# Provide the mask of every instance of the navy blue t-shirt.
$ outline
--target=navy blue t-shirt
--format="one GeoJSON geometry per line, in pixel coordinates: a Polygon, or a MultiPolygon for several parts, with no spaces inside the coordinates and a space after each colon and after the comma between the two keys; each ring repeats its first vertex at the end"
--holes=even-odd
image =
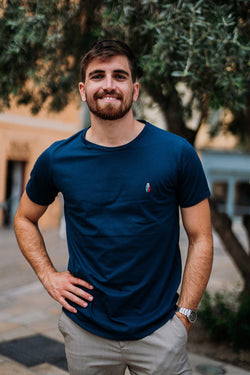
{"type": "Polygon", "coordinates": [[[179,248],[179,207],[190,207],[209,197],[209,190],[199,157],[191,145],[184,139],[145,122],[145,128],[134,140],[125,145],[117,147],[106,147],[87,142],[84,129],[68,139],[54,143],[37,160],[27,186],[27,193],[30,199],[40,205],[50,205],[60,191],[63,195],[69,256],[68,270],[76,277],[86,280],[94,286],[93,294],[94,299],[86,309],[73,304],[79,311],[75,314],[65,311],[68,316],[83,328],[99,336],[117,340],[130,340],[139,339],[153,332],[173,316],[176,303],[178,298],[177,291],[181,278],[181,260],[179,248]]]}

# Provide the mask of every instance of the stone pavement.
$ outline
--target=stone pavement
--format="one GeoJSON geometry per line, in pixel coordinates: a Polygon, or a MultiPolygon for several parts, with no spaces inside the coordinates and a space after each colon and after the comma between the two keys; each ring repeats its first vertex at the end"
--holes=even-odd
{"type": "MultiPolygon", "coordinates": [[[[57,324],[61,309],[59,305],[51,298],[43,288],[30,267],[18,249],[13,231],[5,229],[0,229],[0,252],[1,256],[0,271],[0,375],[67,375],[62,337],[57,328],[57,324]]],[[[219,240],[215,237],[215,253],[213,271],[208,287],[212,291],[226,287],[234,288],[241,285],[241,281],[233,264],[220,246],[219,240]]],[[[205,374],[203,375],[216,374],[241,375],[250,374],[248,371],[189,352],[190,360],[194,375],[205,374]]],[[[59,237],[57,231],[45,231],[44,235],[49,253],[58,270],[64,270],[67,263],[67,250],[65,240],[59,237]]],[[[186,241],[185,234],[181,233],[181,242],[185,248],[186,241]]],[[[185,251],[182,255],[185,259],[185,251]]]]}

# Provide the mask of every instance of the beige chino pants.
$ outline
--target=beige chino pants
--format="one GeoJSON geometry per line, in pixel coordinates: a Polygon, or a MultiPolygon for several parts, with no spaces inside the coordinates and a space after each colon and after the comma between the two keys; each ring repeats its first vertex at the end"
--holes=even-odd
{"type": "Polygon", "coordinates": [[[95,335],[84,330],[72,321],[66,314],[62,313],[59,322],[59,330],[64,335],[66,353],[70,375],[124,375],[126,369],[128,366],[131,375],[193,375],[189,363],[186,349],[187,335],[186,329],[181,321],[176,315],[160,328],[153,333],[140,340],[128,341],[118,341],[106,339],[95,335]]]}

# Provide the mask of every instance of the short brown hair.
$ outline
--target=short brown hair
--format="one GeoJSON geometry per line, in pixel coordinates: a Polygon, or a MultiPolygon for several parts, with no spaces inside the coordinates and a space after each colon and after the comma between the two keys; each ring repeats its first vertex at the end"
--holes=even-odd
{"type": "Polygon", "coordinates": [[[126,43],[116,40],[102,40],[95,43],[87,53],[81,58],[80,67],[80,76],[81,82],[84,82],[86,77],[86,70],[91,61],[97,58],[104,60],[114,56],[120,55],[124,55],[128,58],[129,64],[131,70],[131,74],[133,82],[137,81],[136,80],[137,74],[137,66],[136,59],[133,53],[126,43]]]}

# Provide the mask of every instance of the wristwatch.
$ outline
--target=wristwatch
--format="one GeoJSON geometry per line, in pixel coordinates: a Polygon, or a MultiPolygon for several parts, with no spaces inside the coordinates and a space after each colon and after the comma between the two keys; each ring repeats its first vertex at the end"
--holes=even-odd
{"type": "Polygon", "coordinates": [[[176,310],[176,311],[186,316],[189,322],[191,323],[195,323],[197,319],[197,313],[193,310],[182,307],[178,307],[177,305],[176,310]]]}

